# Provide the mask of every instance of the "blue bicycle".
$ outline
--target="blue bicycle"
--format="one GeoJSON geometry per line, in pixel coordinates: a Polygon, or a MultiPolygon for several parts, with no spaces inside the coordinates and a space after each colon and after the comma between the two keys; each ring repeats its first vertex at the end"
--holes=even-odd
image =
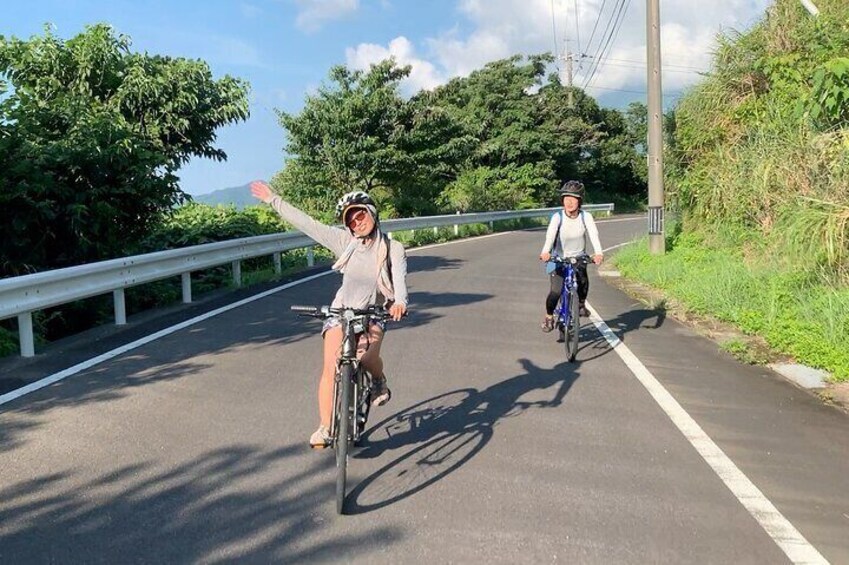
{"type": "Polygon", "coordinates": [[[552,255],[549,261],[562,270],[563,278],[563,284],[561,290],[561,298],[555,311],[556,325],[559,331],[559,340],[564,343],[566,355],[569,362],[573,362],[576,357],[579,344],[580,322],[580,304],[577,292],[577,281],[575,273],[575,266],[579,264],[588,264],[592,261],[588,255],[566,258],[552,255]]]}

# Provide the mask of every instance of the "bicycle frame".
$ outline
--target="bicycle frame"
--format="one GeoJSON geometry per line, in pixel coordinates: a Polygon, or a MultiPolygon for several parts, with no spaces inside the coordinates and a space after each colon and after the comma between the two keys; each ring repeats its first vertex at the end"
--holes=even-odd
{"type": "Polygon", "coordinates": [[[564,327],[568,327],[569,322],[571,321],[570,306],[570,292],[573,287],[577,285],[573,264],[566,262],[561,263],[563,270],[563,283],[561,289],[561,298],[556,311],[559,323],[564,327]]]}
{"type": "MultiPolygon", "coordinates": [[[[344,365],[351,365],[352,387],[353,410],[357,410],[361,400],[362,391],[367,389],[369,384],[367,373],[362,367],[357,355],[357,348],[360,336],[367,331],[368,320],[360,316],[351,315],[349,320],[340,315],[343,331],[342,352],[336,364],[333,395],[333,399],[339,399],[338,391],[343,373],[342,369],[344,365]]],[[[337,411],[343,409],[352,409],[351,405],[345,408],[338,406],[338,402],[334,402],[331,418],[331,426],[330,433],[335,441],[340,441],[336,427],[337,419],[337,411]]],[[[357,440],[360,434],[359,426],[355,425],[351,431],[353,441],[357,440]]]]}

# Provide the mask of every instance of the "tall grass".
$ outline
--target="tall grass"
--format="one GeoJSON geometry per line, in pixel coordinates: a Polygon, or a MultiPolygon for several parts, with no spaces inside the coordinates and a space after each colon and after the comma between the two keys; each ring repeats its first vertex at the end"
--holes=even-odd
{"type": "Polygon", "coordinates": [[[671,251],[660,257],[648,254],[647,245],[639,244],[623,249],[613,259],[624,276],[642,281],[663,290],[690,311],[701,314],[707,314],[736,325],[745,333],[762,336],[771,347],[808,365],[829,371],[837,381],[849,381],[849,349],[846,344],[849,333],[849,288],[838,288],[821,281],[817,274],[774,263],[769,256],[747,252],[748,244],[740,240],[739,233],[730,235],[719,230],[711,238],[690,233],[677,238],[671,251]]]}

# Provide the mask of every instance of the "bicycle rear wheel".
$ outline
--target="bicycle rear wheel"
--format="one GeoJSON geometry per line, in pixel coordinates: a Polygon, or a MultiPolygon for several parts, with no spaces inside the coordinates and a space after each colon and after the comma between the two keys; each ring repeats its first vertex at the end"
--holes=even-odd
{"type": "Polygon", "coordinates": [[[580,305],[576,290],[572,289],[569,295],[569,303],[568,307],[569,315],[567,326],[565,329],[564,343],[567,360],[572,363],[575,359],[577,354],[579,344],[580,324],[580,305]]]}
{"type": "Polygon", "coordinates": [[[352,405],[351,401],[352,383],[352,367],[346,364],[340,367],[339,395],[336,415],[337,421],[336,431],[337,430],[335,447],[336,453],[337,478],[336,483],[336,506],[338,515],[343,513],[346,489],[347,464],[351,433],[352,405]]]}

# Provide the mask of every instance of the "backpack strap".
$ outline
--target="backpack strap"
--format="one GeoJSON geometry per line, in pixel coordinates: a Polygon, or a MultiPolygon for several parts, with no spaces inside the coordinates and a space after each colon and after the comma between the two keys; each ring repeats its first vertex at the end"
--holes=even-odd
{"type": "Polygon", "coordinates": [[[394,283],[392,270],[391,247],[392,240],[388,236],[387,234],[383,233],[382,236],[384,239],[387,251],[387,255],[386,260],[390,283],[392,284],[394,290],[394,283]]]}
{"type": "Polygon", "coordinates": [[[563,210],[560,210],[557,214],[559,220],[554,241],[549,252],[551,255],[555,249],[560,237],[561,237],[560,231],[562,227],[563,220],[564,214],[563,210]]]}

